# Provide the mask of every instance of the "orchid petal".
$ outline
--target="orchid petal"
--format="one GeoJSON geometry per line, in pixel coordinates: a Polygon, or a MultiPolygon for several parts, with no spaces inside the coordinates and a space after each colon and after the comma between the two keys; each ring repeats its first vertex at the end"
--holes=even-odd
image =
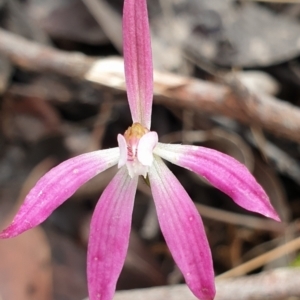
{"type": "Polygon", "coordinates": [[[146,0],[124,0],[123,17],[123,46],[124,52],[125,74],[128,99],[133,121],[140,123],[147,128],[150,129],[151,121],[152,103],[153,97],[153,73],[151,47],[150,33],[148,20],[147,5],[146,0]]]}
{"type": "Polygon", "coordinates": [[[90,232],[88,250],[88,273],[89,293],[90,299],[107,300],[111,300],[115,291],[116,283],[124,263],[128,247],[133,206],[138,180],[138,176],[135,176],[132,180],[129,176],[126,167],[122,167],[118,172],[104,191],[95,209],[90,226],[90,232]]]}
{"type": "Polygon", "coordinates": [[[120,151],[120,156],[118,164],[118,168],[120,168],[125,165],[127,161],[128,151],[127,147],[127,143],[124,136],[120,134],[118,134],[117,138],[118,144],[120,151]]]}
{"type": "Polygon", "coordinates": [[[158,136],[156,132],[151,131],[142,136],[139,141],[138,148],[137,157],[139,162],[144,165],[146,166],[150,166],[152,164],[153,160],[153,150],[157,144],[158,142],[158,136]]]}
{"type": "Polygon", "coordinates": [[[187,284],[193,293],[200,299],[204,300],[213,299],[215,294],[213,269],[211,253],[201,218],[194,204],[182,186],[177,179],[160,158],[155,156],[153,164],[150,169],[149,174],[150,184],[157,212],[159,223],[163,234],[175,261],[182,272],[187,284]]]}
{"type": "Polygon", "coordinates": [[[261,186],[257,182],[245,166],[231,157],[218,151],[204,147],[183,145],[175,145],[158,143],[157,147],[155,148],[154,153],[175,164],[190,170],[200,175],[209,181],[214,186],[228,195],[240,206],[248,210],[259,213],[275,220],[280,221],[280,218],[270,202],[269,198],[261,186]]]}
{"type": "Polygon", "coordinates": [[[42,222],[60,205],[71,196],[72,196],[77,189],[86,182],[101,172],[116,164],[119,157],[119,148],[114,148],[112,149],[95,151],[77,156],[68,160],[53,168],[38,181],[33,189],[29,192],[17,214],[10,225],[0,234],[0,238],[6,238],[13,237],[31,228],[36,226],[42,222]]]}

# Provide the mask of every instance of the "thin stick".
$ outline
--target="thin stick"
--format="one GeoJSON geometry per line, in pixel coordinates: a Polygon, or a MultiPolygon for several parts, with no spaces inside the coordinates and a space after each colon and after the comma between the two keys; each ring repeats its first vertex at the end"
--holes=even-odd
{"type": "Polygon", "coordinates": [[[222,279],[231,277],[235,277],[247,274],[247,273],[256,269],[276,259],[295,251],[300,249],[300,237],[297,238],[287,243],[276,248],[261,255],[226,272],[216,277],[218,279],[222,279]]]}
{"type": "Polygon", "coordinates": [[[230,212],[219,209],[214,208],[201,204],[195,203],[197,208],[202,217],[204,217],[222,222],[259,230],[269,231],[279,233],[283,233],[285,229],[285,225],[283,223],[279,223],[271,220],[257,217],[244,215],[230,212]]]}

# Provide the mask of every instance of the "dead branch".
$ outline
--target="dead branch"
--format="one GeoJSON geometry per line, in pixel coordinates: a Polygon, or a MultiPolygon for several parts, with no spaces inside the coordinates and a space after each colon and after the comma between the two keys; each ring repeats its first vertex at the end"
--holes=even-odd
{"type": "MultiPolygon", "coordinates": [[[[300,142],[300,109],[290,104],[270,96],[262,94],[257,94],[253,97],[244,96],[232,86],[228,86],[180,76],[174,74],[155,72],[154,78],[155,102],[166,106],[183,107],[208,113],[223,115],[232,118],[250,126],[258,126],[274,134],[296,142],[300,142]]],[[[6,56],[15,64],[20,67],[39,72],[53,72],[82,80],[92,81],[98,85],[114,90],[125,90],[125,86],[122,59],[114,57],[97,59],[78,53],[73,53],[62,51],[35,43],[0,29],[0,53],[6,56]]]]}
{"type": "Polygon", "coordinates": [[[52,72],[71,77],[82,79],[84,75],[91,66],[95,59],[86,56],[80,53],[71,53],[63,51],[57,51],[56,49],[33,42],[16,35],[10,33],[0,28],[0,52],[16,65],[26,69],[38,72],[52,72]]]}
{"type": "MultiPolygon", "coordinates": [[[[267,299],[278,300],[287,299],[290,297],[300,297],[300,286],[299,284],[300,268],[282,268],[261,273],[257,275],[246,276],[237,278],[217,280],[216,285],[217,294],[216,295],[215,300],[263,300],[267,299]]],[[[186,285],[173,285],[175,286],[158,287],[125,291],[120,291],[116,293],[114,300],[166,300],[198,300],[189,290],[186,285]]]]}
{"type": "Polygon", "coordinates": [[[217,294],[215,300],[244,300],[257,299],[255,300],[264,299],[270,299],[274,300],[279,299],[287,299],[290,297],[300,297],[299,277],[300,273],[300,268],[283,268],[268,271],[255,275],[241,277],[237,278],[223,279],[216,282],[217,294]]]}

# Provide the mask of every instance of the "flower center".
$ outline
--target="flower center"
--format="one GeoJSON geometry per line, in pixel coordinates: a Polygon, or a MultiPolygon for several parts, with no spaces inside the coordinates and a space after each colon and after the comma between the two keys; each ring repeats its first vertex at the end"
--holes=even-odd
{"type": "Polygon", "coordinates": [[[153,161],[153,156],[152,152],[158,141],[157,133],[149,130],[139,123],[135,123],[125,131],[124,136],[120,134],[118,136],[118,142],[120,150],[120,157],[118,166],[119,168],[125,165],[127,166],[128,172],[131,177],[138,175],[142,175],[145,177],[147,176],[147,172],[153,161]]]}
{"type": "Polygon", "coordinates": [[[124,137],[126,141],[127,145],[127,151],[128,149],[127,156],[127,160],[130,161],[134,161],[134,160],[137,156],[138,145],[141,138],[143,136],[149,131],[148,129],[144,127],[139,123],[133,123],[133,125],[126,130],[124,134],[124,137]]]}

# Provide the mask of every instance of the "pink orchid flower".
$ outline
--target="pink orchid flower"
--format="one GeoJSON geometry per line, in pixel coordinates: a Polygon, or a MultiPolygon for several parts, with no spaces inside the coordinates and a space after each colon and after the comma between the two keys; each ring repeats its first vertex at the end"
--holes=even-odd
{"type": "Polygon", "coordinates": [[[201,175],[213,185],[228,195],[241,207],[277,220],[280,220],[265,192],[245,167],[234,159],[222,153],[204,147],[158,143],[157,132],[150,131],[153,90],[153,73],[149,27],[146,0],[124,0],[123,29],[125,72],[128,99],[133,121],[133,125],[127,129],[123,135],[119,134],[117,138],[119,147],[87,153],[67,160],[51,170],[41,178],[27,196],[23,204],[9,227],[0,234],[1,238],[13,237],[41,223],[60,205],[73,194],[83,184],[98,174],[114,165],[118,164],[119,170],[102,194],[96,207],[91,221],[88,251],[87,269],[90,300],[112,300],[117,281],[123,265],[128,247],[133,206],[139,175],[148,177],[156,207],[159,223],[166,242],[190,289],[200,299],[213,299],[215,294],[213,265],[209,246],[202,221],[195,206],[187,193],[177,179],[167,167],[161,158],[201,175]]]}

